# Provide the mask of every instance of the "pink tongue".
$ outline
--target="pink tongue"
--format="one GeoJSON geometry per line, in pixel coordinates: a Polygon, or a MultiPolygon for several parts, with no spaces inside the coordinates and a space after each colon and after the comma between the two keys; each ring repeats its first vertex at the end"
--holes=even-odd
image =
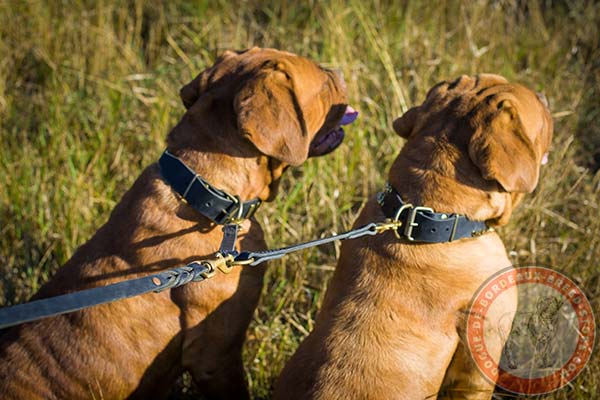
{"type": "Polygon", "coordinates": [[[354,108],[349,105],[348,105],[342,118],[340,122],[340,125],[346,125],[350,124],[355,121],[358,116],[359,113],[354,108]]]}

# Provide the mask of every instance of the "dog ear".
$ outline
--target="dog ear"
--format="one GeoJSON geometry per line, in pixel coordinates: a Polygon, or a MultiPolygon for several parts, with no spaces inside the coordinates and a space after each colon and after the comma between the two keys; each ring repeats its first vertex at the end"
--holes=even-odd
{"type": "MultiPolygon", "coordinates": [[[[539,176],[539,165],[534,147],[526,133],[517,111],[509,100],[504,100],[497,104],[497,108],[492,115],[481,115],[476,120],[477,126],[474,133],[469,142],[469,155],[472,161],[477,165],[486,180],[495,180],[508,192],[532,192],[537,184],[539,176]]],[[[484,113],[488,114],[490,105],[486,103],[481,107],[485,107],[484,113]]]]}
{"type": "Polygon", "coordinates": [[[180,89],[180,97],[187,110],[199,99],[201,93],[201,89],[200,84],[202,80],[202,76],[205,71],[204,71],[191,81],[180,89]]]}
{"type": "Polygon", "coordinates": [[[410,109],[400,117],[393,121],[393,128],[396,133],[400,136],[407,139],[411,136],[413,132],[416,125],[416,121],[421,107],[414,107],[410,109]]]}
{"type": "Polygon", "coordinates": [[[234,107],[240,132],[252,142],[256,148],[266,155],[293,166],[300,166],[308,157],[310,141],[303,114],[297,99],[292,79],[284,72],[278,69],[270,69],[262,72],[255,78],[247,81],[239,90],[234,100],[234,107]]]}
{"type": "Polygon", "coordinates": [[[226,50],[216,59],[214,65],[211,67],[206,69],[196,76],[192,81],[185,85],[180,90],[180,97],[186,109],[189,109],[200,97],[207,88],[209,77],[220,63],[228,59],[236,56],[240,54],[240,52],[226,50]]]}

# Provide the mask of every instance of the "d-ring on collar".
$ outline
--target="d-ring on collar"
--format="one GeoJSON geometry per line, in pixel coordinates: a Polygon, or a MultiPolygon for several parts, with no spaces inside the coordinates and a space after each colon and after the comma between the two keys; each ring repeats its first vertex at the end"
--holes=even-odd
{"type": "Polygon", "coordinates": [[[177,157],[165,150],[158,162],[163,179],[191,206],[203,215],[220,225],[237,222],[251,217],[261,204],[261,200],[257,198],[242,203],[237,196],[233,196],[213,186],[207,182],[177,157]]]}

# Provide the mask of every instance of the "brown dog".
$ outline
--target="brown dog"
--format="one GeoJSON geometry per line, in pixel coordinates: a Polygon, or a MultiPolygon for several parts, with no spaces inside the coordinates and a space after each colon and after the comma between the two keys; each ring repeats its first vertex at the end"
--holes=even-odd
{"type": "MultiPolygon", "coordinates": [[[[162,398],[183,370],[189,370],[201,391],[209,398],[232,399],[248,398],[241,357],[241,350],[247,328],[261,292],[264,271],[262,267],[235,268],[229,276],[218,272],[212,279],[156,294],[149,294],[19,326],[4,332],[0,339],[0,392],[3,399],[162,398]]],[[[226,52],[208,69],[181,90],[181,97],[188,110],[168,137],[168,149],[209,183],[244,200],[255,198],[267,200],[274,198],[279,178],[288,165],[300,165],[309,155],[321,155],[334,149],[343,139],[338,125],[346,110],[345,84],[337,74],[293,54],[274,50],[254,48],[244,52],[226,52]]],[[[218,249],[223,235],[222,229],[190,207],[161,177],[158,165],[154,163],[144,171],[113,211],[108,221],[34,297],[42,298],[146,275],[151,272],[173,268],[197,259],[211,258],[218,249]]],[[[245,232],[237,245],[244,249],[264,249],[263,232],[255,221],[246,221],[245,232]]]]}
{"type": "MultiPolygon", "coordinates": [[[[313,332],[306,338],[285,368],[276,386],[275,399],[405,399],[416,400],[446,396],[471,399],[490,398],[494,385],[483,378],[472,361],[464,342],[465,316],[474,293],[483,282],[497,271],[510,266],[504,246],[496,233],[483,231],[477,236],[461,227],[478,224],[496,226],[505,224],[524,193],[533,191],[537,183],[540,165],[551,141],[552,125],[550,114],[534,93],[497,75],[481,75],[474,77],[464,76],[453,82],[443,82],[429,91],[425,103],[410,110],[394,122],[394,131],[408,140],[389,171],[389,182],[405,202],[430,207],[440,213],[435,226],[454,226],[456,231],[446,232],[446,238],[459,238],[458,232],[462,232],[464,239],[427,244],[398,239],[391,233],[344,242],[337,268],[328,289],[313,332]],[[438,225],[459,218],[453,213],[462,214],[459,225],[438,225]]],[[[382,210],[392,191],[368,202],[355,223],[359,226],[386,218],[382,210]]],[[[505,296],[501,315],[515,311],[517,292],[505,296]]],[[[488,343],[488,351],[498,359],[503,343],[488,343]]],[[[434,235],[435,227],[426,233],[422,227],[412,226],[413,232],[434,235]]],[[[432,220],[435,214],[424,211],[419,221],[432,220]]],[[[489,314],[489,324],[497,323],[497,316],[489,314]]],[[[413,211],[408,207],[400,219],[413,211]]],[[[492,327],[507,331],[511,326],[492,327]]]]}

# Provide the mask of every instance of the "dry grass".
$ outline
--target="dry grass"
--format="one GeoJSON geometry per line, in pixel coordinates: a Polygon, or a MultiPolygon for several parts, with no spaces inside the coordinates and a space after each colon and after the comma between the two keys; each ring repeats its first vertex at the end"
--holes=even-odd
{"type": "MultiPolygon", "coordinates": [[[[272,247],[347,229],[364,201],[382,186],[387,169],[403,142],[391,132],[391,121],[412,105],[421,101],[430,85],[463,73],[495,72],[547,94],[556,122],[553,150],[539,187],[501,233],[515,263],[540,263],[565,272],[584,288],[595,309],[599,310],[600,276],[597,263],[600,258],[600,174],[596,173],[600,156],[600,6],[592,1],[519,1],[363,2],[357,0],[289,3],[276,1],[99,1],[0,1],[0,303],[7,304],[24,301],[107,219],[107,215],[144,166],[156,160],[164,146],[164,137],[184,110],[177,97],[178,89],[226,48],[245,48],[254,45],[284,48],[344,70],[353,105],[361,111],[360,120],[350,128],[345,145],[328,158],[312,160],[286,177],[279,199],[258,213],[272,247]]],[[[266,280],[265,294],[249,331],[245,358],[252,394],[258,398],[267,397],[274,378],[312,325],[338,253],[337,245],[298,254],[272,264],[266,280]]],[[[597,357],[569,387],[547,398],[557,399],[591,399],[600,389],[600,362],[597,357]]]]}

